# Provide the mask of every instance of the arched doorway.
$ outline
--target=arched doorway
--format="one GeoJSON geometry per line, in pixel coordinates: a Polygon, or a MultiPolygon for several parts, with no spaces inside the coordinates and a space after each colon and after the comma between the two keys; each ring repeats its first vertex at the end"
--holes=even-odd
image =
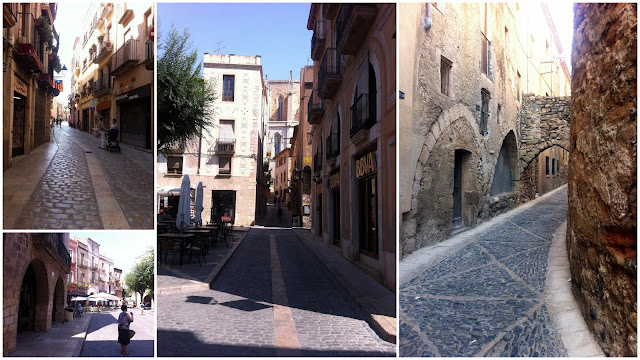
{"type": "Polygon", "coordinates": [[[513,131],[510,131],[506,136],[503,141],[494,171],[493,178],[489,195],[494,196],[515,191],[517,189],[517,185],[518,150],[516,140],[513,131]]]}
{"type": "Polygon", "coordinates": [[[47,320],[49,295],[46,269],[42,261],[35,259],[28,266],[25,272],[21,286],[18,314],[18,331],[46,331],[48,323],[47,320]]]}
{"type": "Polygon", "coordinates": [[[65,293],[64,284],[62,278],[59,277],[56,283],[54,290],[52,312],[52,317],[51,319],[52,323],[56,321],[60,322],[64,321],[65,317],[64,310],[65,300],[64,302],[65,293]]]}
{"type": "Polygon", "coordinates": [[[454,164],[453,209],[453,217],[452,230],[470,226],[470,217],[464,214],[469,211],[465,208],[465,193],[469,192],[473,187],[472,153],[463,149],[456,149],[454,152],[454,164]]]}

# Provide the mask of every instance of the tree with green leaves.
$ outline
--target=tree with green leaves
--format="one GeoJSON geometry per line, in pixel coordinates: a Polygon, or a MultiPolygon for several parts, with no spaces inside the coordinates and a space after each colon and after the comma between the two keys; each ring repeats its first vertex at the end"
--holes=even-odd
{"type": "Polygon", "coordinates": [[[141,299],[144,299],[144,294],[148,291],[152,296],[154,289],[154,250],[149,250],[144,259],[136,263],[131,271],[125,275],[125,286],[131,291],[140,294],[141,299]]]}
{"type": "Polygon", "coordinates": [[[201,61],[199,64],[197,50],[193,49],[189,39],[190,35],[186,27],[181,34],[172,26],[168,32],[160,32],[161,36],[158,43],[157,86],[157,112],[158,120],[157,124],[158,152],[166,155],[175,147],[193,140],[211,125],[215,112],[213,104],[217,97],[215,81],[207,81],[201,74],[201,61]]]}

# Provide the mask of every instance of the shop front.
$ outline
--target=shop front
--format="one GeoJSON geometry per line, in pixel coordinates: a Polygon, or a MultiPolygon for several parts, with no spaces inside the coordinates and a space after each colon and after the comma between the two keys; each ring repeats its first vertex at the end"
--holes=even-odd
{"type": "Polygon", "coordinates": [[[236,191],[232,190],[212,190],[211,209],[210,222],[220,222],[223,220],[228,221],[229,217],[231,223],[235,224],[236,206],[236,191]]]}
{"type": "Polygon", "coordinates": [[[146,149],[151,149],[152,143],[151,98],[151,84],[146,85],[116,96],[116,104],[119,108],[120,120],[119,129],[120,127],[120,139],[122,143],[131,145],[146,149]]]}
{"type": "Polygon", "coordinates": [[[357,189],[358,214],[359,246],[360,254],[377,260],[379,251],[378,244],[377,183],[377,172],[376,151],[369,151],[363,155],[357,156],[355,163],[355,178],[357,189]]]}

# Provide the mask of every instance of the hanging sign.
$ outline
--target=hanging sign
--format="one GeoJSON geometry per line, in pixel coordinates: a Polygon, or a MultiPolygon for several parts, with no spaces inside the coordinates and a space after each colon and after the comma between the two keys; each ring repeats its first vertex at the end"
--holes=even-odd
{"type": "Polygon", "coordinates": [[[377,167],[375,153],[376,152],[372,151],[363,156],[357,160],[355,164],[356,172],[356,178],[360,178],[376,172],[377,167]]]}
{"type": "Polygon", "coordinates": [[[17,77],[14,77],[14,90],[22,95],[27,96],[27,85],[17,77]]]}

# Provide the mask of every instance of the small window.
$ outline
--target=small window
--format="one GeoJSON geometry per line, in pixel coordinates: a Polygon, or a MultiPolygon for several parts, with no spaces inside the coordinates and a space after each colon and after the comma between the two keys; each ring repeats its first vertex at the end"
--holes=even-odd
{"type": "Polygon", "coordinates": [[[545,161],[546,173],[545,171],[546,176],[549,176],[550,171],[549,166],[549,157],[547,156],[545,157],[545,161]]]}
{"type": "Polygon", "coordinates": [[[552,176],[555,176],[556,172],[555,167],[556,169],[556,160],[554,159],[552,159],[552,176]]]}
{"type": "Polygon", "coordinates": [[[183,160],[182,156],[168,156],[167,161],[167,174],[182,174],[183,166],[183,160]]]}
{"type": "Polygon", "coordinates": [[[230,175],[231,173],[231,157],[220,157],[219,172],[221,174],[230,175]]]}
{"type": "Polygon", "coordinates": [[[284,96],[280,96],[278,99],[278,107],[277,120],[279,121],[283,121],[284,104],[283,97],[284,96]]]}
{"type": "Polygon", "coordinates": [[[441,57],[441,93],[445,95],[449,96],[450,73],[452,66],[452,62],[444,57],[441,57]]]}
{"type": "Polygon", "coordinates": [[[228,101],[233,102],[234,100],[234,90],[235,76],[233,75],[223,75],[223,101],[228,101]]]}

